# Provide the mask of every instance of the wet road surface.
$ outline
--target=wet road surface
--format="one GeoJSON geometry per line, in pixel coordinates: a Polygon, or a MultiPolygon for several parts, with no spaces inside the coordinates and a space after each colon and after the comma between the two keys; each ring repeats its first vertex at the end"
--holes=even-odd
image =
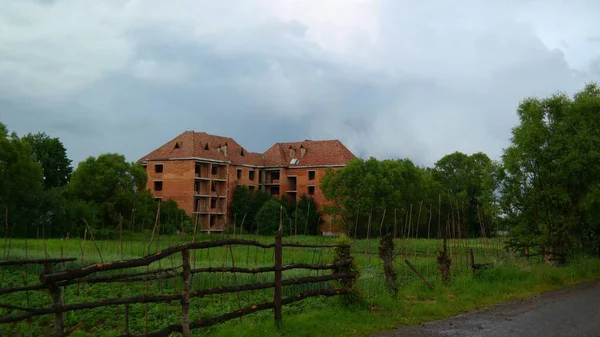
{"type": "Polygon", "coordinates": [[[373,335],[373,337],[436,337],[459,336],[498,337],[502,336],[519,337],[523,336],[532,337],[542,336],[555,337],[567,336],[572,337],[600,337],[600,281],[594,281],[547,293],[531,298],[513,301],[505,304],[463,314],[447,319],[427,323],[417,326],[407,326],[373,335]]]}

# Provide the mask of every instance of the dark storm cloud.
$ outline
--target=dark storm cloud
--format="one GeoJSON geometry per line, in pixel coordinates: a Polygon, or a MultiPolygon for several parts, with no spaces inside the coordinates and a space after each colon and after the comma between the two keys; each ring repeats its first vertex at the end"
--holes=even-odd
{"type": "MultiPolygon", "coordinates": [[[[530,1],[495,4],[466,1],[456,5],[433,5],[402,1],[307,1],[302,9],[291,9],[287,3],[269,0],[208,3],[185,1],[167,6],[160,1],[98,2],[88,5],[66,0],[43,6],[30,2],[0,4],[0,119],[19,133],[42,131],[61,138],[75,161],[104,152],[120,152],[134,161],[187,129],[233,137],[250,151],[264,151],[275,142],[309,139],[340,139],[356,154],[363,157],[396,158],[409,157],[419,164],[431,164],[447,153],[483,151],[498,159],[516,121],[515,111],[520,100],[528,96],[543,96],[559,91],[575,92],[587,81],[600,79],[599,60],[576,68],[568,61],[593,59],[595,40],[586,37],[600,35],[584,24],[571,29],[568,36],[557,37],[554,46],[548,39],[552,34],[544,20],[561,13],[559,3],[530,1]],[[537,19],[526,14],[533,9],[546,8],[544,19],[537,19]],[[22,23],[3,19],[2,13],[21,18],[22,23]],[[71,21],[63,20],[71,12],[71,21]]],[[[589,9],[572,5],[583,23],[593,19],[589,9]]]]}

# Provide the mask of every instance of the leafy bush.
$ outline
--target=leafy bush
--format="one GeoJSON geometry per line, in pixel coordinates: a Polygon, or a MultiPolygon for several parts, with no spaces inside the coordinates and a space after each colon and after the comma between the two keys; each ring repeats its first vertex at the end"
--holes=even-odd
{"type": "Polygon", "coordinates": [[[289,217],[282,204],[278,200],[271,199],[265,203],[258,211],[255,218],[255,221],[257,225],[257,233],[264,235],[274,235],[279,228],[280,223],[287,224],[289,221],[289,217]]]}

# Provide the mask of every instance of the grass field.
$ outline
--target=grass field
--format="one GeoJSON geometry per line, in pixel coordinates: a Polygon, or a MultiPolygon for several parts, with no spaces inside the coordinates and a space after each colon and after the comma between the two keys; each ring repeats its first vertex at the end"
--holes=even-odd
{"type": "MultiPolygon", "coordinates": [[[[364,303],[344,307],[337,298],[312,298],[283,307],[283,324],[279,332],[274,328],[272,311],[261,312],[212,327],[193,331],[193,335],[238,336],[274,335],[291,336],[359,336],[403,324],[413,324],[440,318],[512,299],[531,295],[600,276],[600,259],[581,257],[563,268],[551,267],[535,261],[529,261],[505,252],[500,239],[450,241],[448,245],[453,259],[452,269],[453,279],[449,286],[441,285],[435,271],[435,251],[442,246],[440,241],[422,239],[396,240],[396,245],[402,253],[396,260],[400,290],[399,298],[392,298],[385,288],[382,263],[377,255],[378,239],[356,241],[352,243],[353,253],[361,270],[360,288],[364,296],[364,303]],[[473,249],[477,263],[492,263],[492,269],[482,271],[475,277],[471,276],[466,253],[469,248],[473,249]],[[432,291],[405,266],[405,257],[435,286],[432,291]]],[[[155,237],[152,247],[148,247],[149,237],[134,236],[122,241],[60,240],[13,239],[2,243],[0,251],[7,259],[43,257],[77,257],[78,261],[57,266],[57,270],[74,268],[93,263],[140,257],[191,239],[172,236],[155,237]]],[[[88,302],[113,297],[153,294],[175,294],[181,292],[181,279],[175,279],[149,281],[147,289],[145,282],[84,285],[68,286],[65,292],[65,303],[88,302]]],[[[223,266],[252,267],[273,265],[273,249],[237,246],[232,248],[220,247],[192,252],[192,268],[223,266]]],[[[124,311],[122,305],[67,313],[65,317],[67,326],[85,323],[71,336],[112,336],[123,333],[124,311]]],[[[237,294],[217,295],[191,300],[190,321],[218,315],[253,304],[272,300],[272,289],[237,294]]],[[[180,303],[175,302],[168,304],[138,304],[130,306],[130,330],[142,335],[146,326],[150,332],[181,321],[180,303]],[[148,321],[144,317],[147,309],[148,321]]],[[[271,281],[274,275],[268,273],[256,275],[242,274],[215,273],[194,275],[192,289],[271,281]]],[[[333,258],[330,248],[307,249],[285,247],[283,255],[283,263],[331,263],[333,258]]],[[[0,272],[1,287],[37,284],[41,266],[3,268],[0,272]]],[[[25,336],[38,336],[39,331],[50,331],[52,316],[45,316],[12,325],[0,325],[0,335],[25,336]]],[[[43,290],[0,296],[0,303],[37,307],[50,305],[50,297],[43,290]]],[[[336,243],[336,238],[298,236],[283,239],[287,241],[306,243],[336,243]]],[[[326,287],[330,284],[315,284],[284,287],[283,297],[297,294],[306,290],[326,287]]],[[[150,268],[181,266],[181,254],[175,254],[168,258],[152,264],[150,268]]],[[[317,272],[291,270],[283,272],[284,278],[313,275],[317,272]]],[[[244,236],[266,243],[273,243],[273,237],[244,236]]],[[[212,240],[228,236],[214,235],[201,235],[196,240],[212,240]]],[[[0,309],[0,315],[6,315],[10,311],[0,309]]]]}

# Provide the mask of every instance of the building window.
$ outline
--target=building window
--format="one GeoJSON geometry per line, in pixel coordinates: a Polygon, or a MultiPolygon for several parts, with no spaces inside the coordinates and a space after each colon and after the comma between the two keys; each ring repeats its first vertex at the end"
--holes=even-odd
{"type": "Polygon", "coordinates": [[[162,191],[163,186],[163,182],[161,181],[154,181],[154,190],[157,191],[162,191]]]}
{"type": "Polygon", "coordinates": [[[163,171],[163,164],[155,164],[154,169],[155,167],[155,173],[162,173],[163,171]]]}
{"type": "Polygon", "coordinates": [[[217,199],[213,198],[211,200],[211,209],[217,208],[217,199]]]}
{"type": "Polygon", "coordinates": [[[218,166],[214,165],[212,165],[212,173],[213,175],[217,175],[218,173],[218,166]]]}
{"type": "Polygon", "coordinates": [[[241,179],[242,177],[242,169],[237,169],[237,179],[241,179]]]}
{"type": "Polygon", "coordinates": [[[314,195],[315,193],[315,186],[308,186],[308,195],[314,195]]]}
{"type": "Polygon", "coordinates": [[[312,181],[313,180],[315,180],[315,171],[308,171],[308,179],[312,181]]]}
{"type": "Polygon", "coordinates": [[[255,178],[255,171],[253,170],[251,171],[249,171],[249,178],[252,182],[255,178]]]}

